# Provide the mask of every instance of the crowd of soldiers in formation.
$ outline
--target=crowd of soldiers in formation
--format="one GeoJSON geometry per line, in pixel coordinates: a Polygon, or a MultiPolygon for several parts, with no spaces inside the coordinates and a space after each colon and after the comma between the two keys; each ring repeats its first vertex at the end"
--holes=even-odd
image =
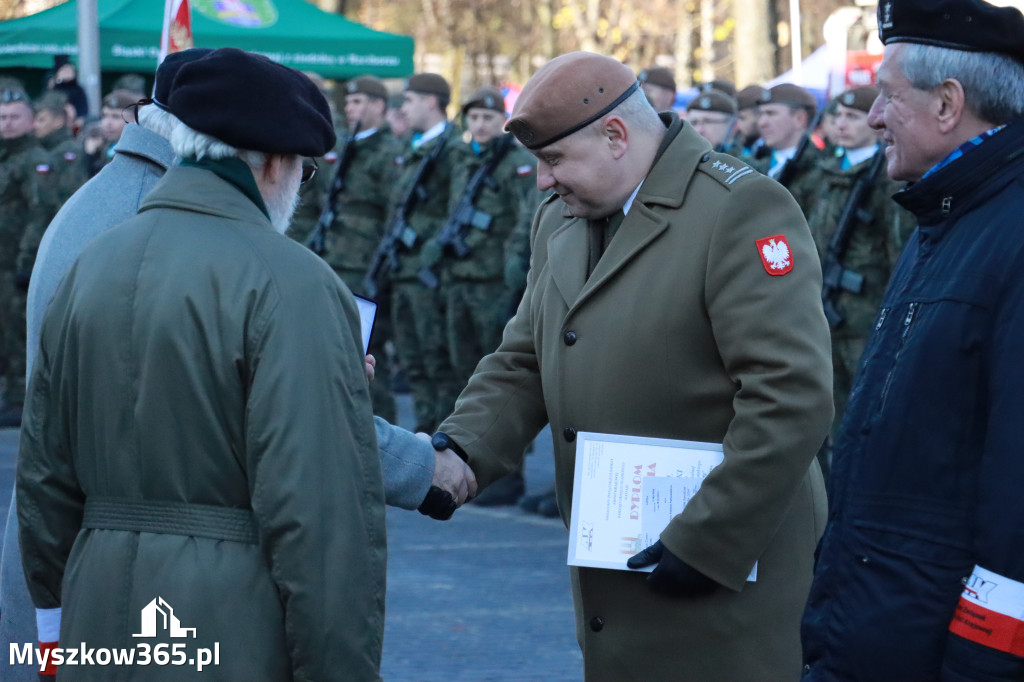
{"type": "MultiPolygon", "coordinates": [[[[454,121],[449,120],[450,85],[438,75],[417,74],[395,95],[376,77],[353,78],[341,87],[338,146],[318,161],[319,173],[305,186],[288,235],[317,251],[354,293],[375,299],[379,306],[369,351],[378,362],[372,393],[375,414],[396,422],[395,383],[405,382],[413,398],[417,430],[431,432],[452,407],[481,357],[496,347],[527,283],[531,218],[540,202],[534,159],[503,130],[507,114],[502,92],[483,86],[463,102],[454,121]]],[[[836,424],[840,422],[856,365],[894,263],[915,223],[889,198],[899,188],[885,175],[883,150],[868,120],[877,91],[866,85],[837,95],[821,112],[811,92],[794,85],[735,87],[725,80],[706,83],[680,114],[716,149],[736,157],[736,171],[747,165],[785,184],[804,212],[821,255],[825,283],[823,301],[833,334],[836,424]]],[[[142,76],[123,76],[103,99],[101,120],[85,121],[86,101],[71,64],[64,63],[52,74],[42,95],[32,99],[18,80],[0,82],[0,385],[3,397],[0,426],[18,426],[25,392],[25,296],[36,251],[47,225],[65,200],[109,160],[136,103],[147,97],[142,76]]],[[[527,496],[521,470],[488,488],[478,504],[520,504],[526,511],[557,516],[553,492],[527,496]]],[[[675,106],[677,87],[671,71],[655,66],[637,76],[654,109],[665,112],[675,106]]],[[[819,458],[827,471],[828,447],[819,458]]]]}

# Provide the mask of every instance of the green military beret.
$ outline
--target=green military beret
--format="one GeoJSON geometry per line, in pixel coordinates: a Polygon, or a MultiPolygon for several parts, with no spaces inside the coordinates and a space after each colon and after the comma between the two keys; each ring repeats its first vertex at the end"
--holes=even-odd
{"type": "Polygon", "coordinates": [[[780,103],[794,107],[807,109],[809,116],[813,116],[817,109],[817,103],[813,95],[806,89],[791,83],[783,83],[768,89],[762,96],[758,104],[780,103]],[[767,99],[763,95],[767,93],[767,99]]]}
{"type": "Polygon", "coordinates": [[[344,85],[346,94],[362,94],[379,99],[384,100],[388,100],[388,92],[383,82],[379,79],[375,77],[366,75],[351,79],[344,85]]]}
{"type": "Polygon", "coordinates": [[[702,92],[689,103],[687,109],[688,111],[699,110],[726,113],[731,115],[737,113],[737,105],[735,100],[725,93],[713,89],[702,92]]]}
{"type": "Polygon", "coordinates": [[[473,93],[470,98],[463,103],[461,110],[465,116],[470,108],[479,108],[492,110],[502,114],[506,114],[504,98],[500,91],[492,87],[485,86],[473,93]]]}
{"type": "Polygon", "coordinates": [[[642,82],[661,87],[676,92],[677,85],[672,71],[664,67],[652,67],[640,72],[638,79],[642,82]]]}
{"type": "Polygon", "coordinates": [[[447,81],[441,75],[430,73],[421,73],[410,77],[406,83],[405,90],[425,94],[432,94],[443,98],[447,101],[450,97],[450,87],[447,81]]]}
{"type": "Polygon", "coordinates": [[[842,93],[834,100],[837,104],[864,112],[865,113],[869,112],[873,103],[878,95],[878,91],[875,87],[869,86],[860,86],[846,91],[842,93]]]}

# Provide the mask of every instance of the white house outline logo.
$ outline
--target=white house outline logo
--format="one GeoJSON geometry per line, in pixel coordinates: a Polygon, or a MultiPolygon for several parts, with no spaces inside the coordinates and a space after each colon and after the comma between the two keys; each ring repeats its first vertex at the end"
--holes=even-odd
{"type": "Polygon", "coordinates": [[[131,635],[136,638],[151,638],[157,636],[158,622],[158,613],[162,618],[162,629],[168,631],[171,638],[179,638],[196,637],[196,628],[182,628],[179,619],[173,614],[173,609],[163,598],[158,596],[146,605],[141,612],[141,633],[131,635]]]}

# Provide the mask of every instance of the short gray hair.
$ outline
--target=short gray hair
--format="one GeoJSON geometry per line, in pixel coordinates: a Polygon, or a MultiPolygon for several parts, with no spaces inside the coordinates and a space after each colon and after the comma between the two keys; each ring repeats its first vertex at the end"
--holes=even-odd
{"type": "Polygon", "coordinates": [[[181,124],[177,117],[155,105],[148,105],[139,107],[138,114],[138,122],[140,126],[164,138],[169,140],[175,128],[181,124]]]}
{"type": "Polygon", "coordinates": [[[984,121],[998,125],[1005,124],[1024,116],[1024,65],[1006,55],[988,52],[973,52],[920,44],[907,44],[901,52],[899,64],[903,74],[916,90],[932,90],[948,78],[956,79],[963,86],[967,108],[984,121]]]}
{"type": "MultiPolygon", "coordinates": [[[[658,115],[642,90],[639,88],[612,111],[609,115],[613,114],[622,118],[632,129],[650,134],[656,134],[664,132],[665,128],[658,115]]],[[[599,132],[601,125],[608,115],[601,117],[590,126],[592,132],[599,132]]]]}
{"type": "Polygon", "coordinates": [[[261,152],[249,150],[241,150],[222,142],[211,136],[193,129],[183,123],[179,123],[172,131],[169,140],[175,154],[180,158],[210,159],[215,160],[229,158],[238,158],[254,169],[262,168],[265,164],[267,155],[261,152]]]}

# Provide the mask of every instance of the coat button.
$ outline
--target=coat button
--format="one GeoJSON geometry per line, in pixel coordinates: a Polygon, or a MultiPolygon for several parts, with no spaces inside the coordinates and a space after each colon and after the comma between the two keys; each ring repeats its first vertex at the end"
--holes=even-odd
{"type": "Polygon", "coordinates": [[[604,626],[604,622],[603,618],[599,617],[595,617],[591,619],[590,624],[592,631],[597,632],[601,631],[604,626]]]}
{"type": "Polygon", "coordinates": [[[574,345],[577,340],[577,334],[573,331],[569,331],[564,334],[563,338],[565,345],[570,346],[574,345]]]}
{"type": "Polygon", "coordinates": [[[576,438],[576,430],[570,427],[563,428],[563,435],[564,439],[568,442],[573,442],[576,438]]]}

